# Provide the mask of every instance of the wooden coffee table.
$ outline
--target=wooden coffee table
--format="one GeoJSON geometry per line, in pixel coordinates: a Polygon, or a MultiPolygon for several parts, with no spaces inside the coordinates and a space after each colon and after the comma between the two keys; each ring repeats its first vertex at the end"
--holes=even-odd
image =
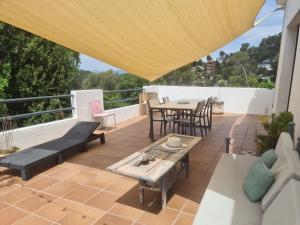
{"type": "Polygon", "coordinates": [[[189,174],[189,153],[203,138],[184,135],[174,134],[169,134],[148,146],[138,152],[136,152],[122,160],[106,168],[106,170],[126,176],[140,180],[139,181],[139,191],[140,203],[144,204],[144,189],[149,189],[155,191],[160,191],[162,194],[162,207],[166,207],[167,192],[178,176],[180,176],[183,172],[188,178],[189,174]],[[186,146],[183,148],[175,151],[166,149],[161,146],[168,138],[173,136],[179,137],[186,146]],[[157,155],[156,156],[155,160],[138,166],[135,166],[139,156],[144,152],[157,155]]]}

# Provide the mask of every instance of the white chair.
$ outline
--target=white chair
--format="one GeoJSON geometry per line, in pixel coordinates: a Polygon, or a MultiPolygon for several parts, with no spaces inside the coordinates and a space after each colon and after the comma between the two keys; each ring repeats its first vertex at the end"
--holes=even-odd
{"type": "Polygon", "coordinates": [[[114,120],[114,128],[116,128],[116,121],[115,114],[113,113],[106,113],[102,107],[101,101],[97,100],[94,100],[89,102],[90,110],[91,110],[93,119],[98,118],[102,119],[103,123],[104,127],[105,125],[106,130],[108,129],[107,118],[107,117],[112,116],[113,116],[114,120]]]}

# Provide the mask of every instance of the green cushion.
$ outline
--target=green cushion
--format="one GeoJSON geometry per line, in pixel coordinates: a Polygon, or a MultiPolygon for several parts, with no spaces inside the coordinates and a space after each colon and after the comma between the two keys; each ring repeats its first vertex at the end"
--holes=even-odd
{"type": "Polygon", "coordinates": [[[262,160],[266,166],[266,167],[270,169],[270,167],[271,169],[273,165],[277,159],[277,156],[274,150],[275,149],[271,149],[267,151],[262,154],[260,160],[262,160]]]}
{"type": "Polygon", "coordinates": [[[244,191],[249,199],[249,200],[253,202],[257,202],[261,200],[272,184],[274,182],[275,176],[265,165],[262,161],[258,161],[250,170],[246,178],[244,185],[244,191]]]}

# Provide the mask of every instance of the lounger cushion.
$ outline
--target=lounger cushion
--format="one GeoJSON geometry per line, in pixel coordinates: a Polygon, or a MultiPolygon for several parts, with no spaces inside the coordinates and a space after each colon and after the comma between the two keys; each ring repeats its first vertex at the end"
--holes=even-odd
{"type": "Polygon", "coordinates": [[[42,149],[55,151],[59,152],[64,151],[70,149],[74,147],[77,147],[84,144],[82,142],[81,140],[71,139],[62,138],[58,138],[51,141],[35,146],[32,148],[38,149],[42,149]]]}
{"type": "Polygon", "coordinates": [[[259,203],[253,203],[248,199],[243,190],[243,186],[246,176],[250,169],[258,160],[256,156],[245,155],[223,154],[214,172],[207,189],[202,200],[194,221],[194,225],[260,225],[261,221],[262,213],[259,203]]]}
{"type": "Polygon", "coordinates": [[[54,157],[58,156],[58,153],[54,151],[29,148],[22,151],[17,152],[1,158],[0,161],[0,165],[3,166],[12,168],[17,169],[21,169],[25,167],[29,166],[41,160],[48,159],[46,158],[54,157]]]}
{"type": "Polygon", "coordinates": [[[293,142],[290,135],[288,133],[282,132],[280,136],[276,145],[275,152],[277,156],[277,159],[274,164],[272,168],[272,169],[274,172],[279,169],[288,157],[289,153],[293,152],[293,142]]]}
{"type": "Polygon", "coordinates": [[[262,225],[282,225],[286,224],[293,225],[300,225],[300,216],[299,212],[300,206],[300,182],[293,179],[291,179],[285,186],[268,208],[263,215],[262,221],[262,225]]]}
{"type": "Polygon", "coordinates": [[[77,140],[86,141],[88,138],[96,129],[100,124],[99,122],[91,122],[79,121],[81,122],[77,122],[63,137],[63,138],[68,139],[73,139],[77,140]]]}

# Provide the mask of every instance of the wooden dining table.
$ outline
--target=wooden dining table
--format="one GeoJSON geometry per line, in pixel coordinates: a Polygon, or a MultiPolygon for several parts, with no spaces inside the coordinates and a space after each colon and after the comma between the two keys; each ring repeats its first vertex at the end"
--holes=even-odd
{"type": "MultiPolygon", "coordinates": [[[[153,111],[161,110],[166,112],[167,110],[178,111],[186,111],[190,113],[190,115],[195,111],[197,107],[198,103],[199,102],[203,100],[201,99],[182,99],[180,100],[167,102],[162,104],[152,105],[150,109],[149,108],[150,126],[150,138],[153,143],[154,139],[154,135],[153,118],[153,111]]],[[[190,134],[192,137],[193,132],[192,123],[193,118],[190,116],[190,134]]]]}

